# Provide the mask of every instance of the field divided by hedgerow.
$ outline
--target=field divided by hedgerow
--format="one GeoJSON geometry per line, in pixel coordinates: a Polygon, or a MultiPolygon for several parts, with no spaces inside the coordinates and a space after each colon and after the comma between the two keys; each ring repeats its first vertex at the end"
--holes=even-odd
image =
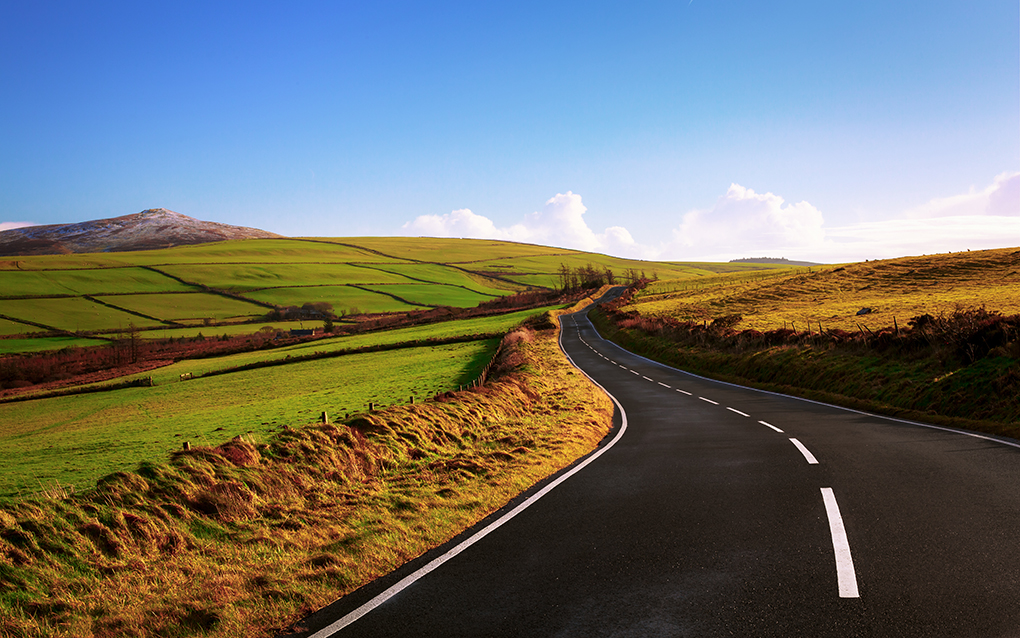
{"type": "MultiPolygon", "coordinates": [[[[95,334],[114,336],[134,327],[144,332],[157,327],[162,334],[173,323],[213,325],[250,322],[257,331],[259,319],[275,308],[300,307],[310,303],[329,303],[338,316],[411,311],[443,306],[466,307],[527,289],[556,289],[561,286],[560,267],[610,269],[621,279],[629,275],[666,278],[703,277],[719,270],[763,269],[769,266],[741,264],[685,264],[629,260],[571,250],[488,240],[416,238],[342,238],[316,239],[243,240],[138,252],[24,257],[0,261],[0,315],[88,338],[95,334]],[[159,293],[175,293],[162,300],[159,293]],[[85,297],[100,299],[105,306],[85,297]]],[[[40,330],[15,321],[0,325],[0,337],[29,337],[40,330]]],[[[43,342],[36,342],[24,351],[36,351],[43,342]]],[[[10,342],[1,351],[16,352],[10,342]]]]}
{"type": "Polygon", "coordinates": [[[203,292],[199,293],[145,294],[98,296],[94,298],[107,304],[149,316],[156,316],[168,321],[181,322],[201,322],[207,319],[222,321],[250,320],[264,315],[267,309],[263,306],[240,300],[203,292]]]}
{"type": "Polygon", "coordinates": [[[319,340],[280,348],[205,359],[185,360],[148,372],[123,377],[120,382],[151,376],[155,386],[0,404],[0,499],[33,493],[56,483],[84,488],[106,473],[129,468],[142,461],[163,459],[185,440],[198,444],[214,444],[250,431],[259,441],[281,425],[314,421],[322,411],[338,414],[364,412],[368,402],[384,405],[407,403],[413,394],[418,401],[474,380],[495,349],[499,338],[489,337],[463,343],[403,348],[389,351],[347,355],[287,363],[289,359],[338,353],[359,348],[504,333],[528,318],[553,309],[539,309],[319,340]],[[206,377],[200,375],[268,362],[287,364],[206,377]],[[182,373],[200,377],[181,382],[182,373]]]}
{"type": "Polygon", "coordinates": [[[197,288],[182,283],[172,278],[147,269],[130,267],[112,268],[50,270],[0,270],[0,296],[7,298],[25,296],[31,297],[69,295],[92,295],[126,293],[173,292],[195,292],[197,288]]]}
{"type": "Polygon", "coordinates": [[[314,422],[323,411],[339,415],[366,411],[369,401],[379,405],[407,403],[413,394],[419,401],[473,379],[495,351],[499,338],[474,342],[351,355],[233,373],[161,385],[4,404],[0,406],[0,498],[17,498],[56,484],[87,488],[104,474],[134,468],[141,461],[163,461],[186,440],[192,444],[213,445],[248,432],[259,441],[282,426],[314,422]]]}
{"type": "Polygon", "coordinates": [[[58,330],[71,332],[112,331],[120,332],[128,329],[132,325],[139,327],[161,327],[163,322],[141,317],[109,307],[83,297],[70,297],[68,298],[36,298],[3,300],[0,304],[0,313],[16,318],[24,318],[58,330]]]}
{"type": "Polygon", "coordinates": [[[350,314],[404,312],[423,309],[423,306],[415,305],[359,286],[347,285],[337,286],[324,285],[314,286],[270,288],[244,293],[247,298],[280,306],[299,306],[308,302],[325,302],[331,304],[337,312],[350,314]]]}

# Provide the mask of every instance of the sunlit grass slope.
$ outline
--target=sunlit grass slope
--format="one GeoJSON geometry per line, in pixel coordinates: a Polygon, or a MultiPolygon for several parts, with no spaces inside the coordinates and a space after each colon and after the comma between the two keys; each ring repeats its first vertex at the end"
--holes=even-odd
{"type": "Polygon", "coordinates": [[[667,316],[684,320],[703,321],[736,314],[743,316],[736,329],[772,330],[793,324],[800,330],[815,327],[857,330],[859,325],[872,329],[895,325],[903,326],[913,317],[925,314],[937,315],[951,312],[958,307],[984,307],[1007,314],[1020,313],[1020,249],[1011,248],[895,259],[767,273],[735,273],[694,280],[662,281],[650,285],[636,296],[633,304],[625,309],[655,316],[667,316]],[[857,315],[862,308],[871,308],[871,314],[857,315]]]}

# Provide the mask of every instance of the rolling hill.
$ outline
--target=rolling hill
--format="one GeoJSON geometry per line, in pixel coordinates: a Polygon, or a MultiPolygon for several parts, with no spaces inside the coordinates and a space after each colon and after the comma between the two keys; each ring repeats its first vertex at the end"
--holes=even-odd
{"type": "Polygon", "coordinates": [[[0,256],[15,256],[134,251],[155,249],[235,239],[280,237],[276,234],[256,229],[198,220],[163,208],[157,208],[119,217],[68,224],[33,226],[0,232],[0,256]]]}

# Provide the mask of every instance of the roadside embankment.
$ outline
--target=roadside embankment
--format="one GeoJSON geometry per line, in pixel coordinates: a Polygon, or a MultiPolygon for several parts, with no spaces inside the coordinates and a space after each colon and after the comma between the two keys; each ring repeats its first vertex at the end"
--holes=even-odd
{"type": "Polygon", "coordinates": [[[887,415],[1006,436],[1020,438],[1020,316],[1006,316],[981,309],[959,310],[949,315],[914,317],[908,325],[858,332],[835,330],[800,332],[786,329],[764,332],[732,329],[740,317],[723,317],[711,323],[693,323],[617,310],[629,302],[627,294],[620,302],[606,305],[589,314],[602,335],[633,352],[687,371],[716,379],[887,415]]]}
{"type": "Polygon", "coordinates": [[[240,438],[218,445],[177,452],[168,463],[144,463],[135,471],[109,475],[91,492],[26,501],[0,508],[0,634],[15,636],[267,636],[459,533],[537,482],[593,449],[611,428],[612,405],[608,397],[571,366],[559,350],[552,316],[508,334],[484,386],[442,395],[432,401],[357,415],[343,422],[314,424],[286,429],[265,445],[240,438]]]}

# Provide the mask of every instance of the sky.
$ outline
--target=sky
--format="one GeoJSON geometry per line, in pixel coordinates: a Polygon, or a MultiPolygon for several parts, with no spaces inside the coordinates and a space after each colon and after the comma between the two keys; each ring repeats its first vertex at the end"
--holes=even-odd
{"type": "Polygon", "coordinates": [[[208,221],[256,227],[290,236],[440,236],[496,238],[596,251],[618,256],[682,261],[774,256],[830,263],[1020,245],[1020,4],[1014,0],[859,0],[855,2],[708,0],[615,2],[345,2],[264,3],[8,2],[0,10],[0,229],[114,217],[160,207],[208,221]]]}

